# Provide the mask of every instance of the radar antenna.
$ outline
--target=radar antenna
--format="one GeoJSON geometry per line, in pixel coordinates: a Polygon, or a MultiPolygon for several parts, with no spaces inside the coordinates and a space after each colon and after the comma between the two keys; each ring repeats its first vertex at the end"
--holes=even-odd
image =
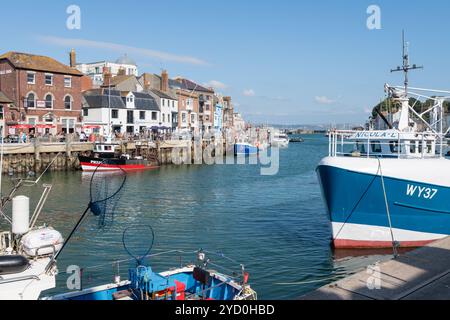
{"type": "Polygon", "coordinates": [[[403,29],[402,33],[403,51],[403,67],[398,66],[396,69],[392,69],[390,73],[397,72],[404,72],[404,76],[405,96],[409,95],[408,94],[408,85],[409,81],[408,77],[408,73],[410,70],[423,69],[423,66],[417,66],[416,64],[410,65],[409,58],[409,43],[405,42],[405,34],[403,29]]]}

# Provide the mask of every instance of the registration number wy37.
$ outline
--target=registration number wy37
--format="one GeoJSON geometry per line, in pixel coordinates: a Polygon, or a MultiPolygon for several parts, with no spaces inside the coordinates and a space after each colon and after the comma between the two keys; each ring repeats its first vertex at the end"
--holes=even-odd
{"type": "Polygon", "coordinates": [[[437,194],[438,193],[438,189],[426,187],[423,187],[415,185],[408,184],[407,186],[407,190],[406,194],[411,197],[415,197],[432,200],[437,194]]]}

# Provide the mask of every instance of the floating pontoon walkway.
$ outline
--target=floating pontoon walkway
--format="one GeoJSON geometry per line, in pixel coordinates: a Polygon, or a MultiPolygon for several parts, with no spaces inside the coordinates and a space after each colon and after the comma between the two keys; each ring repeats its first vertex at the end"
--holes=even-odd
{"type": "Polygon", "coordinates": [[[300,300],[450,300],[450,237],[431,244],[427,246],[410,252],[388,261],[370,267],[366,270],[321,288],[300,298],[300,300]]]}

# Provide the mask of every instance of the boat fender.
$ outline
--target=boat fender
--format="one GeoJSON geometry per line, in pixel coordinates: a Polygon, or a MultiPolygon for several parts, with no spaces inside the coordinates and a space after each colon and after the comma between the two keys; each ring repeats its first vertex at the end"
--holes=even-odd
{"type": "Polygon", "coordinates": [[[5,275],[9,274],[20,273],[24,271],[29,267],[29,263],[28,259],[21,255],[3,255],[5,256],[0,256],[0,275],[5,275]]]}

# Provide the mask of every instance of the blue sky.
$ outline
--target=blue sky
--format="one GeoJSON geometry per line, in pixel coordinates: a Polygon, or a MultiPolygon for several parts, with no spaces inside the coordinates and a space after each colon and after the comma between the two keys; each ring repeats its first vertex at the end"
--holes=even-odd
{"type": "Polygon", "coordinates": [[[425,65],[425,69],[411,75],[411,85],[449,90],[450,45],[446,39],[450,33],[448,18],[450,4],[446,1],[391,1],[343,0],[339,1],[235,0],[111,1],[96,0],[50,1],[41,0],[37,7],[33,1],[2,2],[0,25],[3,31],[0,46],[0,52],[17,51],[48,55],[67,63],[69,50],[74,46],[77,51],[77,59],[82,62],[113,60],[126,53],[136,61],[141,71],[158,73],[165,67],[171,76],[181,75],[203,84],[211,83],[217,86],[219,91],[233,97],[238,109],[250,121],[282,124],[364,123],[371,107],[384,97],[383,83],[401,84],[401,74],[390,74],[389,69],[401,64],[401,30],[405,29],[410,43],[412,62],[425,65]],[[375,4],[381,8],[382,30],[370,30],[366,28],[367,6],[375,4]],[[76,3],[81,9],[81,30],[66,29],[67,7],[76,3]]]}

